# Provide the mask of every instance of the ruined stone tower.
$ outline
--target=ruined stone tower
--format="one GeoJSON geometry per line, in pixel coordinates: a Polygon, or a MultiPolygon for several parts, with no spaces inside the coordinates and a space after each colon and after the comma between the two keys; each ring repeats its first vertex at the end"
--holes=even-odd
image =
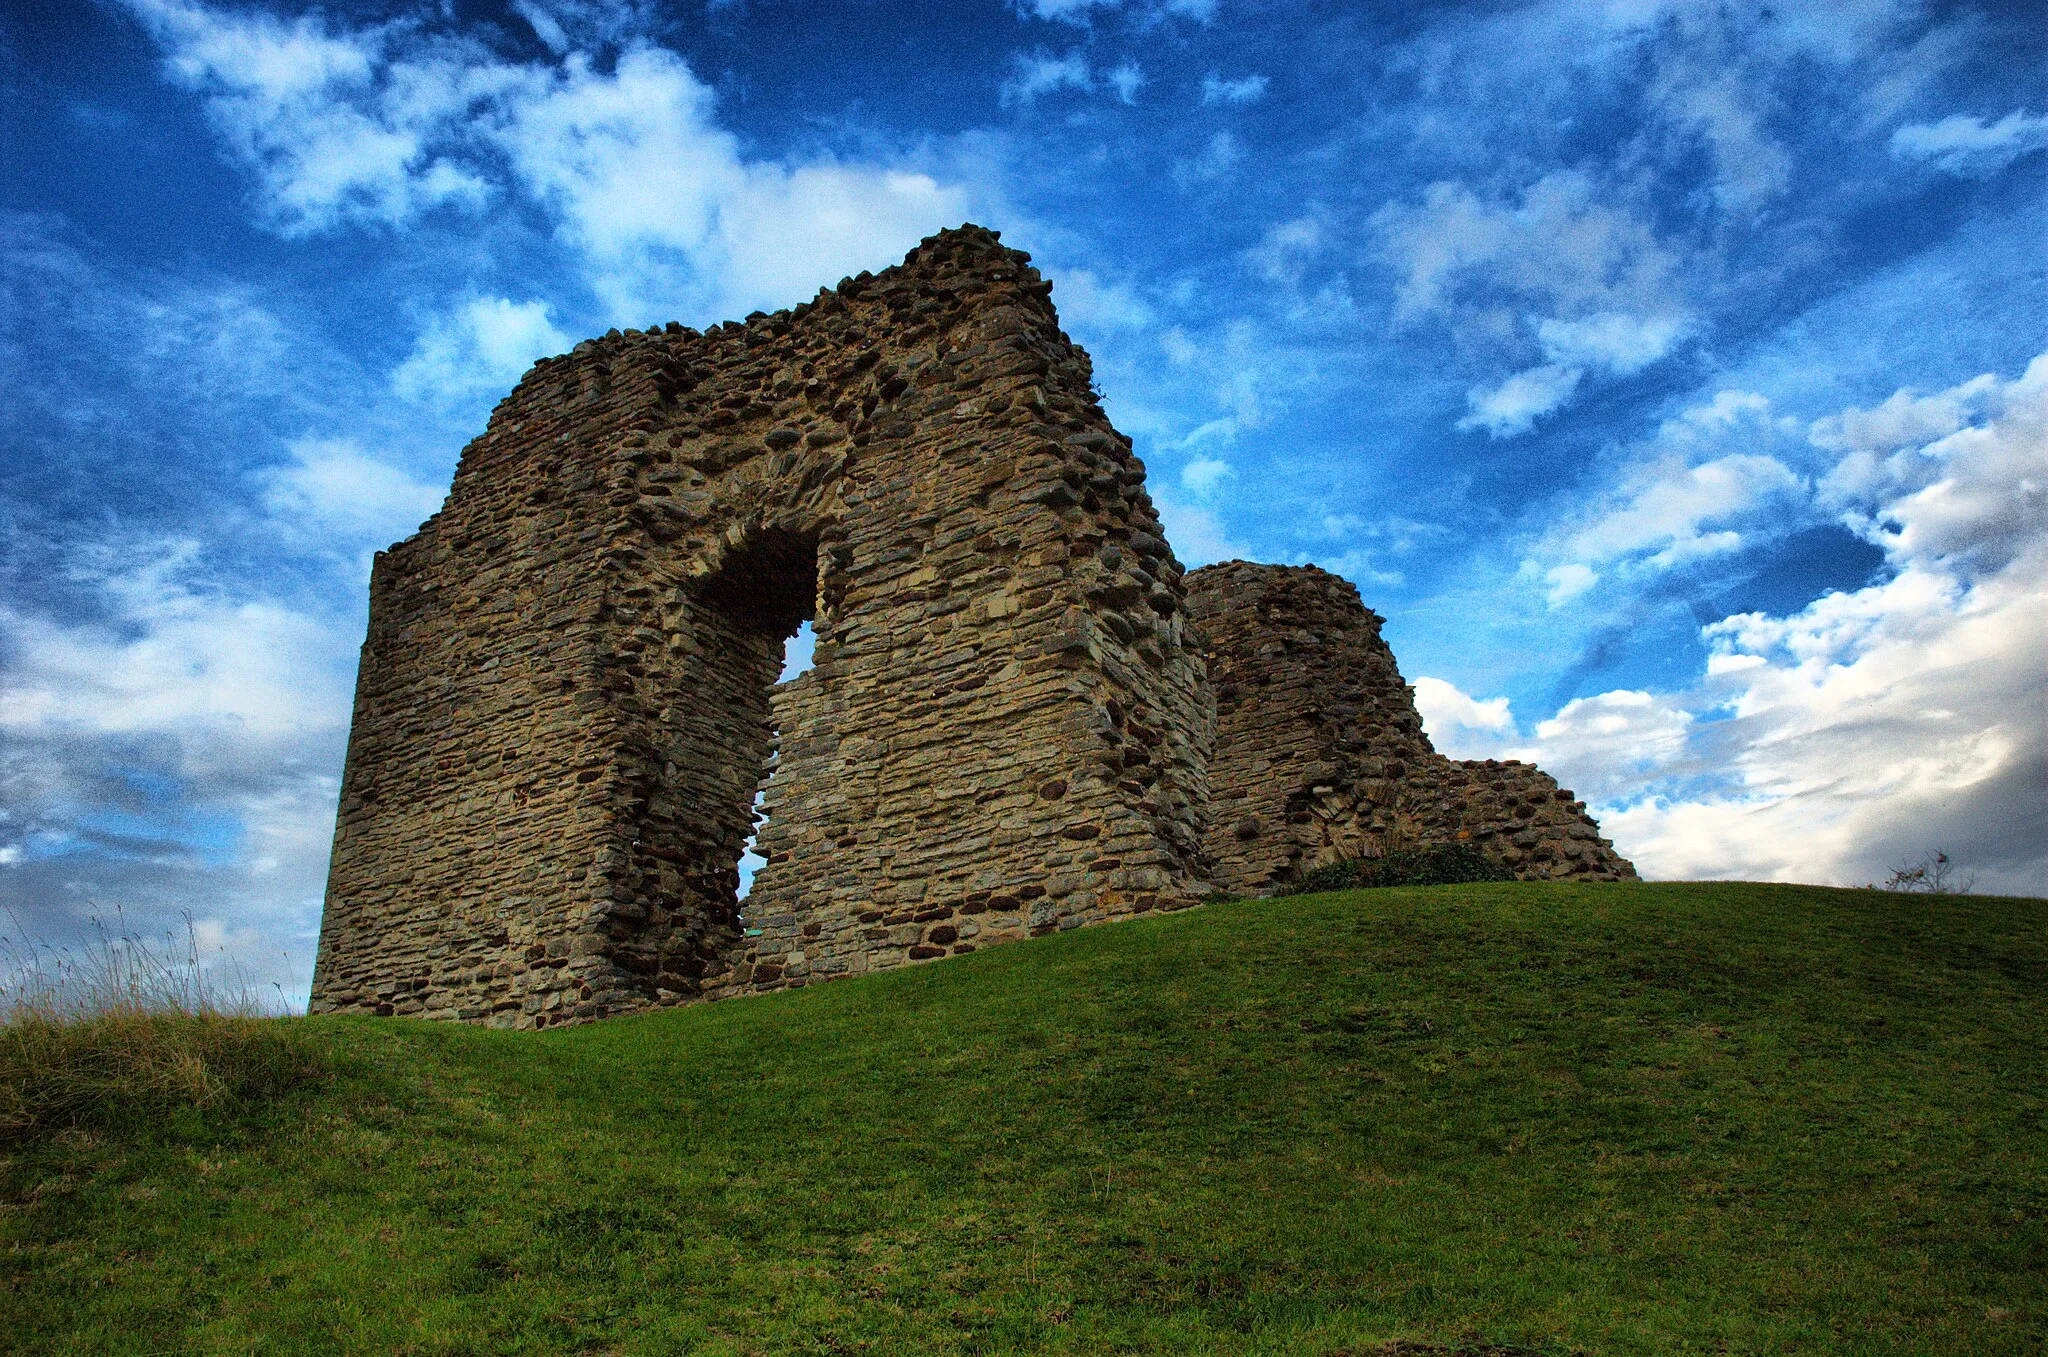
{"type": "Polygon", "coordinates": [[[1582,854],[1584,815],[1538,798],[1534,771],[1462,774],[1427,748],[1407,690],[1353,589],[1322,572],[1232,564],[1205,571],[1193,602],[1144,489],[1144,470],[1096,402],[1088,357],[1066,339],[1030,259],[972,225],[930,238],[884,274],[854,278],[792,310],[711,329],[614,333],[535,366],[464,452],[444,509],[376,562],[311,1005],[313,1011],[415,1014],[528,1028],[886,968],[1273,884],[1325,855],[1378,852],[1397,832],[1425,839],[1511,833],[1523,875],[1626,871],[1582,854]],[[814,666],[777,686],[784,640],[811,620],[814,666]],[[760,790],[759,870],[742,917],[735,889],[760,790]],[[1215,634],[1222,727],[1193,617],[1215,634]],[[1458,777],[1514,791],[1508,810],[1494,805],[1458,777]],[[1210,816],[1212,779],[1227,805],[1210,816]]]}
{"type": "Polygon", "coordinates": [[[933,237],[880,277],[849,280],[792,311],[715,328],[612,335],[535,366],[464,453],[444,510],[377,561],[313,994],[314,1011],[415,1012],[528,1026],[886,966],[1196,899],[1209,707],[1200,661],[1186,647],[1181,578],[1128,447],[1096,403],[1087,356],[1067,341],[1029,258],[970,226],[933,237]],[[736,866],[770,754],[759,871],[743,923],[735,908],[736,866]],[[770,707],[785,637],[813,620],[816,663],[770,707]]]}

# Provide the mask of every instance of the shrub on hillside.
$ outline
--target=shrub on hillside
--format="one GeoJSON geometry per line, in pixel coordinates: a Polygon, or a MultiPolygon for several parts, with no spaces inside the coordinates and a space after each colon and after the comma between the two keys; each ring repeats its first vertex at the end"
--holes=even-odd
{"type": "Polygon", "coordinates": [[[1467,844],[1449,844],[1395,850],[1377,858],[1345,859],[1312,869],[1289,891],[1293,894],[1375,887],[1436,885],[1514,880],[1511,872],[1502,864],[1467,844]]]}
{"type": "Polygon", "coordinates": [[[162,1117],[181,1109],[229,1110],[265,1100],[320,1074],[324,1063],[296,1019],[266,1016],[254,990],[231,967],[224,976],[204,964],[189,919],[183,947],[170,937],[163,944],[100,927],[97,939],[77,951],[24,942],[19,935],[0,941],[0,1141],[22,1140],[74,1125],[114,1126],[162,1117]]]}
{"type": "Polygon", "coordinates": [[[1914,865],[1903,865],[1894,869],[1885,884],[1885,889],[1913,893],[1952,894],[1969,894],[1974,889],[1975,877],[1956,880],[1954,865],[1945,851],[1937,850],[1914,865]]]}

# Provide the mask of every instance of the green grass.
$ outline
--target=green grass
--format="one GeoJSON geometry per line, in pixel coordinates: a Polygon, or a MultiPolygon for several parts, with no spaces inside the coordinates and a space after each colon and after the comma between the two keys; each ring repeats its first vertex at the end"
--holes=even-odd
{"type": "Polygon", "coordinates": [[[536,1035],[363,1019],[296,1020],[336,1074],[271,1101],[117,1121],[18,1142],[6,1164],[0,1342],[31,1353],[1373,1353],[1396,1341],[1549,1353],[2035,1353],[2048,1346],[2048,904],[1753,885],[1501,885],[1387,890],[1239,903],[1013,946],[885,977],[536,1035]]]}

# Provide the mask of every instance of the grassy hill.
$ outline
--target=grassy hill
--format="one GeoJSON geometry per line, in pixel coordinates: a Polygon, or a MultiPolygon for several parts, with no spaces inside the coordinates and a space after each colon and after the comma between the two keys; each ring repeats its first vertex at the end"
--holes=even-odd
{"type": "Polygon", "coordinates": [[[2048,904],[1745,885],[1505,885],[1360,892],[1236,904],[1066,935],[867,980],[530,1036],[366,1018],[291,1021],[333,1073],[262,1107],[76,1130],[16,1145],[5,1163],[0,1344],[32,1353],[709,1353],[2042,1352],[2048,1340],[2048,904]]]}

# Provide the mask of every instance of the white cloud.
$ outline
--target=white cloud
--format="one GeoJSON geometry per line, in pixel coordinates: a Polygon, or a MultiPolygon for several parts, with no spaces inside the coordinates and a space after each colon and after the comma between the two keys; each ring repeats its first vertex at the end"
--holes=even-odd
{"type": "Polygon", "coordinates": [[[1268,229],[1257,246],[1248,252],[1248,257],[1256,269],[1271,282],[1288,285],[1299,284],[1304,260],[1325,243],[1325,227],[1320,217],[1308,215],[1281,222],[1268,229]]]}
{"type": "Polygon", "coordinates": [[[1543,579],[1549,587],[1546,596],[1549,607],[1556,609],[1590,591],[1599,581],[1600,575],[1583,563],[1571,562],[1552,567],[1543,573],[1543,579]]]}
{"type": "Polygon", "coordinates": [[[1066,90],[1088,93],[1105,88],[1126,105],[1134,104],[1138,91],[1148,80],[1137,63],[1127,62],[1099,71],[1094,69],[1079,49],[1057,56],[1041,51],[1029,55],[1019,54],[1014,57],[1012,74],[1000,89],[1000,101],[1007,106],[1033,103],[1040,98],[1066,90]]]}
{"type": "Polygon", "coordinates": [[[1682,319],[1672,316],[1640,318],[1605,311],[1573,322],[1547,318],[1538,324],[1538,337],[1547,358],[1554,364],[1584,368],[1602,367],[1618,375],[1630,375],[1666,356],[1683,329],[1682,319]]]}
{"type": "Polygon", "coordinates": [[[1221,418],[1205,422],[1178,440],[1176,446],[1186,451],[1217,443],[1228,444],[1234,442],[1238,429],[1236,421],[1228,418],[1221,418]]]}
{"type": "Polygon", "coordinates": [[[480,203],[489,192],[479,174],[430,148],[427,137],[441,124],[460,117],[472,96],[487,95],[503,69],[466,69],[449,63],[390,69],[383,54],[398,31],[388,27],[337,36],[316,16],[288,22],[263,14],[226,14],[181,0],[128,0],[168,54],[167,69],[175,82],[206,95],[211,119],[231,147],[262,179],[273,218],[287,234],[321,230],[349,217],[398,222],[442,202],[480,203]]]}
{"type": "Polygon", "coordinates": [[[1162,493],[1162,487],[1154,486],[1153,491],[1156,506],[1168,541],[1172,544],[1176,558],[1190,569],[1224,560],[1255,558],[1249,547],[1234,540],[1216,513],[1208,508],[1182,503],[1175,497],[1162,493]]]}
{"type": "Polygon", "coordinates": [[[1513,374],[1494,388],[1474,387],[1468,394],[1470,412],[1456,423],[1460,432],[1483,428],[1495,439],[1527,432],[1538,418],[1559,408],[1571,397],[1583,375],[1579,368],[1548,364],[1513,374]]]}
{"type": "Polygon", "coordinates": [[[1537,762],[1583,798],[1606,800],[1625,797],[1685,755],[1693,714],[1643,691],[1617,690],[1569,701],[1554,717],[1537,724],[1533,743],[1510,751],[1507,756],[1537,762]]]}
{"type": "Polygon", "coordinates": [[[1211,73],[1203,81],[1201,98],[1204,105],[1248,105],[1261,99],[1267,91],[1269,78],[1262,74],[1253,74],[1235,79],[1226,79],[1211,73]]]}
{"type": "Polygon", "coordinates": [[[1155,323],[1156,317],[1151,307],[1127,288],[1104,281],[1092,271],[1084,269],[1052,270],[1055,286],[1054,296],[1063,323],[1079,333],[1089,329],[1118,330],[1141,330],[1155,323]]]}
{"type": "Polygon", "coordinates": [[[1729,529],[1711,530],[1709,525],[1724,523],[1777,501],[1803,496],[1806,483],[1776,458],[1753,454],[1731,454],[1687,469],[1665,465],[1642,470],[1621,503],[1571,534],[1563,549],[1576,561],[1599,562],[1650,553],[1646,564],[1661,568],[1740,547],[1741,535],[1729,529]]]}
{"type": "Polygon", "coordinates": [[[1002,85],[1001,98],[1004,104],[1030,103],[1043,96],[1066,89],[1088,92],[1094,88],[1095,77],[1085,56],[1078,50],[1057,56],[1042,52],[1029,55],[1019,54],[1013,58],[1013,75],[1002,85]]]}
{"type": "Polygon", "coordinates": [[[291,444],[292,463],[266,472],[266,504],[275,512],[301,519],[310,526],[385,543],[411,534],[419,523],[440,509],[445,490],[416,480],[400,469],[366,454],[353,440],[305,438],[291,444]]]}
{"type": "Polygon", "coordinates": [[[1381,241],[1381,256],[1397,271],[1396,320],[1410,323],[1439,312],[1458,322],[1468,312],[1485,313],[1510,297],[1536,304],[1525,308],[1556,314],[1619,313],[1633,315],[1673,314],[1679,260],[1657,240],[1651,227],[1626,210],[1602,203],[1595,181],[1576,171],[1562,171],[1540,178],[1517,197],[1498,202],[1483,199],[1465,184],[1447,180],[1429,185],[1420,204],[1388,203],[1374,213],[1370,224],[1381,241]]]}
{"type": "Polygon", "coordinates": [[[1915,124],[1898,127],[1890,141],[1891,153],[1901,158],[1925,161],[1951,173],[1979,176],[1992,175],[2023,155],[2048,146],[2048,115],[2031,115],[2017,109],[1996,122],[1988,124],[1980,118],[1957,114],[1930,124],[1915,124]]]}
{"type": "Polygon", "coordinates": [[[2036,357],[2018,379],[2004,383],[1991,373],[1925,398],[1903,390],[1872,411],[1852,410],[1812,425],[1813,442],[1845,455],[1819,486],[1820,502],[1841,511],[1846,521],[1900,564],[1951,558],[1976,570],[1995,569],[2031,548],[2048,524],[2048,354],[2036,357]]]}
{"type": "Polygon", "coordinates": [[[1422,719],[1425,732],[1439,751],[1453,758],[1486,757],[1493,743],[1472,747],[1476,752],[1467,752],[1469,738],[1474,732],[1489,735],[1514,729],[1508,698],[1474,699],[1447,681],[1428,676],[1419,676],[1412,683],[1416,708],[1422,719]]]}
{"type": "MultiPolygon", "coordinates": [[[[1088,27],[1096,10],[1113,11],[1122,8],[1122,0],[1012,0],[1019,12],[1030,17],[1088,27]]],[[[1177,17],[1205,24],[1214,19],[1218,0],[1152,0],[1131,7],[1141,25],[1153,23],[1167,17],[1177,17]]]]}
{"type": "Polygon", "coordinates": [[[1186,188],[1221,180],[1230,174],[1243,159],[1244,152],[1236,137],[1228,131],[1217,131],[1210,136],[1198,155],[1176,159],[1173,166],[1173,174],[1177,183],[1186,188]]]}
{"type": "MultiPolygon", "coordinates": [[[[1850,410],[1811,425],[1817,444],[1844,451],[1835,475],[1822,482],[1821,502],[1857,505],[1866,533],[1885,547],[1895,572],[1880,584],[1826,595],[1786,614],[1742,613],[1702,628],[1710,656],[1696,683],[1676,693],[1615,692],[1574,700],[1524,738],[1505,709],[1475,703],[1448,685],[1429,693],[1430,729],[1461,755],[1531,758],[1588,796],[1617,847],[1651,877],[1719,877],[1865,884],[1940,847],[1991,890],[2048,892],[2048,615],[2048,354],[2012,381],[1981,377],[1926,398],[1903,392],[1875,410],[1850,410]]],[[[1776,495],[1793,493],[1797,478],[1768,456],[1737,454],[1641,482],[1619,504],[1571,533],[1590,558],[1715,541],[1702,525],[1776,495]]],[[[1746,423],[1764,413],[1760,400],[1735,391],[1673,423],[1687,428],[1746,423]]]]}
{"type": "Polygon", "coordinates": [[[1809,438],[1816,446],[1839,453],[1864,452],[1881,453],[1927,443],[1961,429],[1999,386],[1994,374],[1986,374],[1949,390],[1925,397],[1903,388],[1874,409],[1855,408],[1812,422],[1809,438]]]}
{"type": "Polygon", "coordinates": [[[173,78],[202,94],[229,147],[256,177],[273,222],[287,234],[322,231],[352,220],[401,226],[436,205],[473,211],[496,195],[513,192],[543,205],[557,217],[561,237],[581,253],[592,285],[623,324],[689,312],[693,318],[798,301],[825,275],[864,268],[965,217],[969,196],[908,165],[849,163],[823,156],[792,164],[747,159],[715,118],[715,96],[676,54],[629,36],[620,17],[593,16],[561,3],[532,11],[570,42],[586,31],[623,46],[607,70],[580,49],[540,65],[509,62],[471,42],[435,37],[406,22],[342,32],[313,17],[294,21],[208,8],[183,0],[129,0],[162,46],[173,78]]]}
{"type": "Polygon", "coordinates": [[[1116,9],[1122,0],[1016,0],[1019,11],[1042,20],[1084,25],[1090,21],[1092,11],[1097,8],[1116,9]]]}
{"type": "Polygon", "coordinates": [[[522,376],[537,358],[566,352],[573,342],[551,322],[547,303],[536,301],[517,303],[505,298],[477,298],[430,322],[411,355],[393,374],[393,387],[407,399],[445,400],[501,391],[522,376]]]}
{"type": "Polygon", "coordinates": [[[1668,439],[1683,425],[1695,430],[1716,432],[1732,428],[1742,422],[1766,416],[1770,408],[1769,399],[1759,394],[1737,390],[1721,390],[1708,404],[1691,407],[1682,412],[1676,425],[1668,425],[1661,435],[1668,439]]]}
{"type": "Polygon", "coordinates": [[[1137,90],[1147,81],[1141,69],[1133,63],[1126,62],[1105,72],[1103,79],[1115,92],[1120,101],[1127,105],[1134,104],[1137,90]]]}
{"type": "Polygon", "coordinates": [[[1214,493],[1223,480],[1236,476],[1236,470],[1228,461],[1214,457],[1202,456],[1192,460],[1182,468],[1180,478],[1182,485],[1197,495],[1206,498],[1214,493]]]}
{"type": "Polygon", "coordinates": [[[1714,195],[1727,207],[1750,211],[1785,192],[1791,180],[1791,156],[1765,130],[1758,105],[1767,97],[1741,72],[1718,68],[1720,64],[1685,60],[1661,71],[1648,92],[1675,129],[1703,140],[1714,162],[1714,195]]]}
{"type": "Polygon", "coordinates": [[[110,898],[122,902],[129,925],[146,932],[168,926],[185,910],[260,983],[276,979],[290,997],[302,1000],[320,907],[360,621],[324,619],[260,594],[234,592],[209,579],[193,543],[142,542],[80,556],[68,572],[97,605],[94,615],[61,619],[23,606],[0,603],[0,789],[5,798],[14,893],[30,930],[52,942],[76,935],[78,902],[110,898]]]}
{"type": "Polygon", "coordinates": [[[194,560],[190,544],[179,544],[98,581],[98,592],[112,607],[102,623],[63,623],[12,608],[0,608],[0,626],[13,657],[0,683],[0,732],[22,741],[66,736],[167,735],[183,744],[188,773],[224,760],[234,765],[335,728],[347,721],[346,658],[351,648],[329,626],[279,604],[199,591],[182,580],[194,560]]]}

